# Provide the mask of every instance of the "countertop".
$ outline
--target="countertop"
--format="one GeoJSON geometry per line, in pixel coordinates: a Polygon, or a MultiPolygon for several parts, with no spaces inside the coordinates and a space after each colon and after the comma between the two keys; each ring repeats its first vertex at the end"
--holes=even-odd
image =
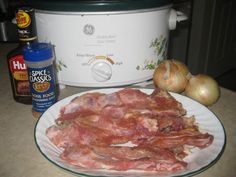
{"type": "MultiPolygon", "coordinates": [[[[1,83],[0,90],[0,101],[1,99],[0,113],[0,177],[72,177],[73,175],[66,172],[55,166],[43,157],[36,147],[34,140],[34,129],[37,119],[32,116],[31,111],[31,105],[26,105],[18,103],[13,100],[11,88],[6,63],[6,53],[16,46],[13,44],[1,43],[0,46],[0,79],[1,83]]],[[[236,92],[233,92],[224,88],[221,88],[221,96],[217,103],[210,107],[209,108],[222,122],[226,131],[227,138],[227,142],[225,150],[219,161],[209,169],[195,176],[198,177],[235,177],[236,157],[236,153],[234,152],[236,149],[236,92]]],[[[90,88],[71,87],[67,86],[65,89],[61,90],[60,99],[89,89],[90,88]]],[[[152,88],[152,85],[148,86],[152,88]]]]}

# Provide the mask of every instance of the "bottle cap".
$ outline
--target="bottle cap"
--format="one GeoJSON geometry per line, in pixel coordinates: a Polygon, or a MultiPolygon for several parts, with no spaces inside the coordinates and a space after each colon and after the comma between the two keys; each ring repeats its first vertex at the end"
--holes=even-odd
{"type": "Polygon", "coordinates": [[[47,60],[53,57],[53,46],[51,44],[47,43],[32,43],[34,44],[27,45],[23,48],[23,52],[24,58],[26,61],[33,62],[38,62],[42,61],[47,60]]]}

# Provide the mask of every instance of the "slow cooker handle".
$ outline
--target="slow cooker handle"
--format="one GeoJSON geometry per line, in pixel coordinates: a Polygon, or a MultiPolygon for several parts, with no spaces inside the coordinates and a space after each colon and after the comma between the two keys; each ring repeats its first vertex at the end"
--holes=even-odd
{"type": "Polygon", "coordinates": [[[174,10],[175,9],[171,9],[170,11],[169,20],[169,29],[172,30],[176,29],[176,25],[178,21],[179,22],[184,21],[188,19],[187,15],[182,12],[174,10]]]}

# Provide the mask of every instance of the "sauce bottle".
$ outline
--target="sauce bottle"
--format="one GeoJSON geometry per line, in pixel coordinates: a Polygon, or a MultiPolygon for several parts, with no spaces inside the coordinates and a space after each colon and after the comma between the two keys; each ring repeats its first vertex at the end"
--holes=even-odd
{"type": "Polygon", "coordinates": [[[18,30],[19,43],[18,47],[14,49],[7,54],[7,59],[8,67],[11,83],[12,90],[15,101],[26,104],[31,104],[32,101],[31,96],[28,77],[27,69],[24,61],[23,52],[23,47],[32,43],[37,42],[36,26],[35,21],[34,11],[35,10],[30,7],[21,7],[23,8],[19,8],[16,14],[16,18],[18,30]]]}
{"type": "Polygon", "coordinates": [[[45,43],[35,43],[30,45],[23,48],[23,52],[25,60],[25,62],[27,66],[31,92],[32,94],[32,107],[33,105],[32,112],[34,117],[38,118],[44,112],[52,105],[57,101],[56,86],[56,82],[53,61],[54,63],[54,54],[53,47],[51,44],[45,43]]]}

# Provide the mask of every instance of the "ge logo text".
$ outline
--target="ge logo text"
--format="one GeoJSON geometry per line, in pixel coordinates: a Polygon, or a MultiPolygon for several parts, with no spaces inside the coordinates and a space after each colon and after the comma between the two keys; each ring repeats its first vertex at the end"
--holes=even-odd
{"type": "Polygon", "coordinates": [[[89,24],[88,24],[86,25],[85,25],[83,30],[86,35],[92,35],[94,33],[95,29],[93,25],[89,24]]]}

